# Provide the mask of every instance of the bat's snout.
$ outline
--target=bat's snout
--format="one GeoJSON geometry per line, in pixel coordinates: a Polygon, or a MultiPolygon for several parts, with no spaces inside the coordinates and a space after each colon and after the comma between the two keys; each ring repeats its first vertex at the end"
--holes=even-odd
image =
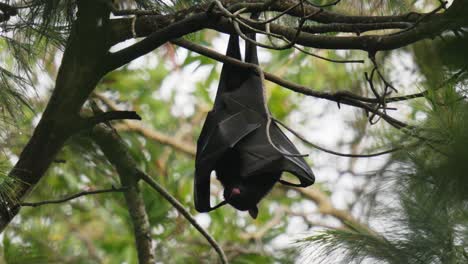
{"type": "Polygon", "coordinates": [[[237,188],[233,188],[231,191],[230,196],[229,194],[229,199],[239,196],[241,194],[241,190],[240,189],[236,187],[237,188]]]}

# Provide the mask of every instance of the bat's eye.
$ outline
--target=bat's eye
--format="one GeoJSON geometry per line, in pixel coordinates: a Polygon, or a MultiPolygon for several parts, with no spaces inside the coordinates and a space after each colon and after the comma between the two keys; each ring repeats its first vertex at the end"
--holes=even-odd
{"type": "Polygon", "coordinates": [[[239,188],[233,188],[231,191],[229,198],[232,198],[237,196],[241,194],[241,192],[239,188]]]}

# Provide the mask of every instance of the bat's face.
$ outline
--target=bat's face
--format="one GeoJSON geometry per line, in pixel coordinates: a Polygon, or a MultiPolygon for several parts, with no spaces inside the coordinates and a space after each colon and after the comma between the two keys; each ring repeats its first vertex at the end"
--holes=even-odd
{"type": "Polygon", "coordinates": [[[246,186],[235,186],[237,187],[230,188],[226,188],[224,191],[224,197],[227,202],[237,209],[243,211],[249,210],[257,205],[261,198],[262,197],[255,197],[259,195],[257,195],[250,190],[251,189],[244,187],[246,186]]]}
{"type": "Polygon", "coordinates": [[[277,180],[277,176],[275,172],[275,175],[257,175],[249,178],[239,183],[232,186],[225,186],[223,195],[227,203],[228,203],[237,209],[243,211],[249,211],[250,215],[255,219],[258,213],[257,205],[264,196],[270,191],[277,180]]]}
{"type": "Polygon", "coordinates": [[[266,193],[260,197],[258,197],[259,195],[252,192],[254,190],[244,187],[246,186],[238,186],[231,188],[224,188],[224,195],[225,201],[237,209],[243,211],[248,211],[252,218],[256,218],[258,214],[258,210],[257,205],[260,200],[266,193]]]}

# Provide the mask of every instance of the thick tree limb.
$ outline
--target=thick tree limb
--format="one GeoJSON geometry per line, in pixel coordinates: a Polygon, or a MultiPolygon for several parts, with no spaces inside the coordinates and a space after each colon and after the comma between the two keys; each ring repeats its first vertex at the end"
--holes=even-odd
{"type": "MultiPolygon", "coordinates": [[[[193,32],[200,30],[211,20],[213,20],[213,16],[209,16],[206,12],[200,12],[200,13],[184,18],[178,18],[177,16],[173,19],[168,20],[169,25],[165,27],[158,27],[158,29],[150,34],[143,40],[131,46],[110,54],[108,56],[106,66],[107,71],[113,70],[128,63],[138,57],[150,52],[171,39],[180,37],[193,32]]],[[[131,27],[132,35],[137,32],[135,28],[135,33],[131,27]]]]}
{"type": "MultiPolygon", "coordinates": [[[[302,32],[296,39],[297,29],[271,23],[269,32],[281,35],[290,40],[295,39],[297,44],[315,48],[332,49],[357,49],[374,52],[376,51],[396,49],[426,38],[431,38],[440,34],[445,31],[454,29],[468,24],[465,18],[450,7],[444,14],[435,14],[414,28],[400,34],[392,35],[372,35],[353,37],[331,36],[323,36],[302,32]]],[[[423,15],[412,13],[399,16],[349,16],[323,11],[310,18],[321,23],[362,23],[360,24],[415,22],[423,15]]],[[[146,36],[164,27],[168,21],[174,19],[173,15],[165,16],[145,16],[137,19],[135,26],[135,31],[139,37],[146,36]]],[[[112,21],[112,30],[113,42],[116,43],[133,37],[131,24],[133,19],[117,19],[112,21]]],[[[208,21],[212,16],[206,16],[206,27],[225,33],[235,33],[235,29],[229,19],[221,17],[217,20],[208,21]]],[[[298,3],[295,1],[285,1],[275,1],[270,10],[283,11],[298,3]]],[[[248,11],[257,12],[267,10],[263,4],[243,3],[249,7],[248,11]]],[[[206,13],[204,7],[200,5],[200,8],[187,10],[187,14],[195,16],[201,12],[206,13]]],[[[287,13],[301,18],[303,14],[298,6],[287,13]]],[[[230,11],[241,9],[242,4],[229,6],[230,1],[223,1],[230,11]]],[[[266,32],[266,26],[261,24],[249,24],[250,27],[266,32]]],[[[310,14],[318,11],[320,9],[309,6],[305,13],[310,14]]],[[[241,30],[247,33],[251,31],[241,25],[241,30]]],[[[196,23],[204,24],[200,19],[196,23]]],[[[220,16],[214,12],[213,16],[220,16]]]]}
{"type": "Polygon", "coordinates": [[[121,184],[129,188],[124,194],[134,231],[134,236],[138,255],[139,263],[144,264],[151,264],[156,261],[153,249],[151,235],[151,229],[144,201],[138,183],[138,178],[135,174],[136,170],[136,163],[126,149],[115,144],[119,142],[112,137],[114,137],[112,129],[104,125],[97,125],[92,131],[92,137],[99,146],[106,157],[116,169],[120,178],[121,184]]]}
{"type": "Polygon", "coordinates": [[[320,25],[307,25],[302,28],[303,31],[308,33],[317,34],[321,33],[338,32],[354,33],[359,34],[369,31],[379,30],[386,29],[405,29],[411,26],[413,24],[406,22],[389,22],[385,23],[374,23],[370,24],[366,23],[359,23],[353,24],[335,23],[320,25]]]}
{"type": "MultiPolygon", "coordinates": [[[[411,12],[403,15],[387,16],[355,16],[345,15],[329,11],[323,10],[319,13],[309,19],[313,21],[326,24],[354,24],[397,23],[412,23],[418,20],[423,14],[411,12]]],[[[209,12],[212,3],[199,5],[167,15],[148,15],[139,17],[135,24],[136,33],[140,37],[146,36],[176,21],[191,15],[209,12]]],[[[295,0],[288,0],[272,1],[268,3],[260,2],[256,0],[248,0],[240,2],[235,0],[225,0],[220,2],[230,11],[234,12],[246,7],[246,12],[257,12],[270,11],[285,12],[289,15],[297,17],[303,17],[302,9],[299,5],[299,1],[295,0]]],[[[112,43],[114,44],[133,37],[132,30],[132,18],[125,18],[121,19],[116,19],[112,20],[112,43]]],[[[311,14],[316,13],[322,9],[315,7],[308,5],[304,5],[304,13],[311,14]]],[[[218,15],[215,10],[211,9],[213,14],[218,15]]],[[[441,16],[437,14],[435,17],[441,16]]]]}
{"type": "MultiPolygon", "coordinates": [[[[338,36],[318,35],[305,32],[301,32],[296,38],[297,29],[277,24],[269,24],[269,31],[274,34],[280,35],[289,40],[295,39],[297,44],[313,48],[330,49],[340,50],[338,49],[359,50],[373,52],[397,49],[427,38],[433,38],[443,32],[457,28],[466,23],[461,21],[454,23],[449,20],[443,19],[446,17],[441,17],[436,19],[435,18],[421,24],[413,29],[397,35],[370,35],[351,37],[353,36],[338,36]]],[[[218,31],[228,33],[236,33],[231,28],[230,20],[222,18],[217,24],[208,26],[218,31]]],[[[266,26],[262,25],[250,25],[258,30],[267,31],[266,26]]],[[[242,31],[247,32],[252,31],[247,28],[241,26],[242,31]]]]}

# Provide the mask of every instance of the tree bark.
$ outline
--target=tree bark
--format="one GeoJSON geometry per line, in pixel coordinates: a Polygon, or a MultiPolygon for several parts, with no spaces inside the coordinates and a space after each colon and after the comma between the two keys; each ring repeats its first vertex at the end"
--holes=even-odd
{"type": "Polygon", "coordinates": [[[137,165],[118,135],[112,128],[104,125],[98,125],[93,129],[92,136],[93,140],[98,144],[106,157],[117,170],[120,180],[123,186],[129,188],[124,192],[130,218],[131,218],[134,231],[134,235],[139,262],[141,264],[150,264],[155,263],[155,261],[150,230],[150,225],[144,201],[138,185],[138,174],[137,165]],[[116,142],[121,142],[121,144],[116,144],[116,142]]]}

